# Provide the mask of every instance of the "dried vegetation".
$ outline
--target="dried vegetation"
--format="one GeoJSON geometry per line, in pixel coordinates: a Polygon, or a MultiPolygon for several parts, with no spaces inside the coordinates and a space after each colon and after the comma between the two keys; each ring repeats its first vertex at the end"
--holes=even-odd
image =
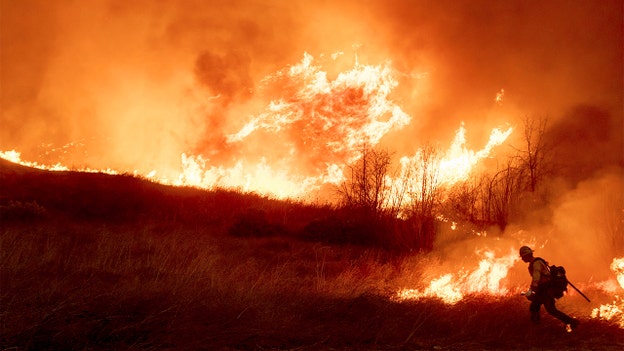
{"type": "Polygon", "coordinates": [[[129,177],[86,174],[33,172],[3,164],[1,170],[2,223],[0,229],[0,350],[290,350],[553,349],[620,349],[624,343],[623,330],[605,321],[584,320],[580,330],[568,335],[557,322],[546,319],[540,329],[533,328],[528,322],[526,301],[514,296],[503,297],[471,296],[450,307],[435,299],[395,301],[392,294],[407,281],[418,279],[418,267],[424,260],[421,255],[372,246],[328,242],[317,237],[334,210],[326,206],[304,206],[253,195],[222,191],[206,192],[181,188],[170,188],[129,177]]]}

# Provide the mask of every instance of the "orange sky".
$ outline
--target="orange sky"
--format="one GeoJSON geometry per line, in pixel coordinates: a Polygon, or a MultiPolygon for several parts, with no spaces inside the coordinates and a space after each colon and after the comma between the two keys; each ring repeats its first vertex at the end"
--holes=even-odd
{"type": "MultiPolygon", "coordinates": [[[[264,1],[123,1],[119,0],[69,1],[0,0],[0,150],[17,149],[28,160],[101,168],[152,170],[178,167],[181,153],[204,156],[214,166],[230,166],[238,159],[251,155],[262,157],[276,152],[273,146],[280,139],[284,154],[294,142],[301,159],[312,161],[325,154],[306,152],[341,137],[316,131],[304,138],[295,125],[285,133],[258,134],[245,145],[226,144],[227,136],[238,132],[249,120],[265,112],[271,100],[293,98],[291,82],[267,81],[269,76],[301,62],[306,52],[331,80],[358,64],[390,66],[398,83],[387,99],[412,118],[409,125],[395,128],[380,143],[401,155],[410,153],[429,140],[447,145],[463,120],[468,131],[468,141],[481,148],[492,128],[529,116],[549,116],[559,128],[553,135],[573,140],[589,124],[594,130],[583,138],[601,143],[601,147],[581,149],[611,153],[605,163],[622,162],[623,114],[623,10],[621,1],[264,1]],[[505,93],[502,106],[493,101],[502,88],[505,93]]],[[[593,159],[599,155],[581,155],[580,160],[593,159]]]]}

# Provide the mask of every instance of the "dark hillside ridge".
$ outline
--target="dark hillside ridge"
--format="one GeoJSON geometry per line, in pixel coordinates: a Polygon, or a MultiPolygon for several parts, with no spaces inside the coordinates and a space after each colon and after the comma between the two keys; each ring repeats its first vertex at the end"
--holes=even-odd
{"type": "Polygon", "coordinates": [[[126,174],[116,175],[70,171],[49,171],[26,167],[0,159],[0,218],[7,220],[25,220],[44,219],[50,217],[77,220],[116,222],[144,220],[158,220],[199,224],[227,220],[224,216],[231,216],[250,208],[261,208],[274,207],[279,201],[253,194],[247,194],[226,190],[205,190],[188,187],[167,186],[126,174]]]}
{"type": "Polygon", "coordinates": [[[205,231],[228,234],[237,237],[260,237],[285,236],[308,241],[332,244],[350,244],[397,249],[407,247],[400,242],[395,242],[391,229],[397,226],[391,221],[386,229],[383,223],[375,223],[358,210],[336,208],[330,205],[307,204],[290,200],[279,200],[256,194],[223,189],[207,190],[189,187],[168,186],[128,174],[115,175],[72,171],[50,171],[26,167],[0,159],[0,220],[3,225],[50,221],[96,222],[108,224],[161,225],[190,226],[205,231]]]}

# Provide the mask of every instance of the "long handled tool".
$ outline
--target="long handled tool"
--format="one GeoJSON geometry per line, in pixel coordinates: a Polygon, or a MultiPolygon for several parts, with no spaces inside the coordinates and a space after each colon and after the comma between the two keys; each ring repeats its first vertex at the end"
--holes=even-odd
{"type": "Polygon", "coordinates": [[[585,295],[577,288],[570,282],[568,280],[568,284],[574,289],[584,298],[589,302],[591,302],[589,298],[585,295]]]}

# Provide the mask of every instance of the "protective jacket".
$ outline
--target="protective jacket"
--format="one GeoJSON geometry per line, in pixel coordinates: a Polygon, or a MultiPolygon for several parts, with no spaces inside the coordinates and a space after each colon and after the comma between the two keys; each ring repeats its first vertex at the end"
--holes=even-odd
{"type": "Polygon", "coordinates": [[[531,286],[531,290],[536,291],[536,292],[542,290],[541,288],[545,287],[546,284],[551,281],[550,270],[547,262],[543,258],[535,257],[531,262],[528,267],[529,273],[532,277],[531,286]]]}

